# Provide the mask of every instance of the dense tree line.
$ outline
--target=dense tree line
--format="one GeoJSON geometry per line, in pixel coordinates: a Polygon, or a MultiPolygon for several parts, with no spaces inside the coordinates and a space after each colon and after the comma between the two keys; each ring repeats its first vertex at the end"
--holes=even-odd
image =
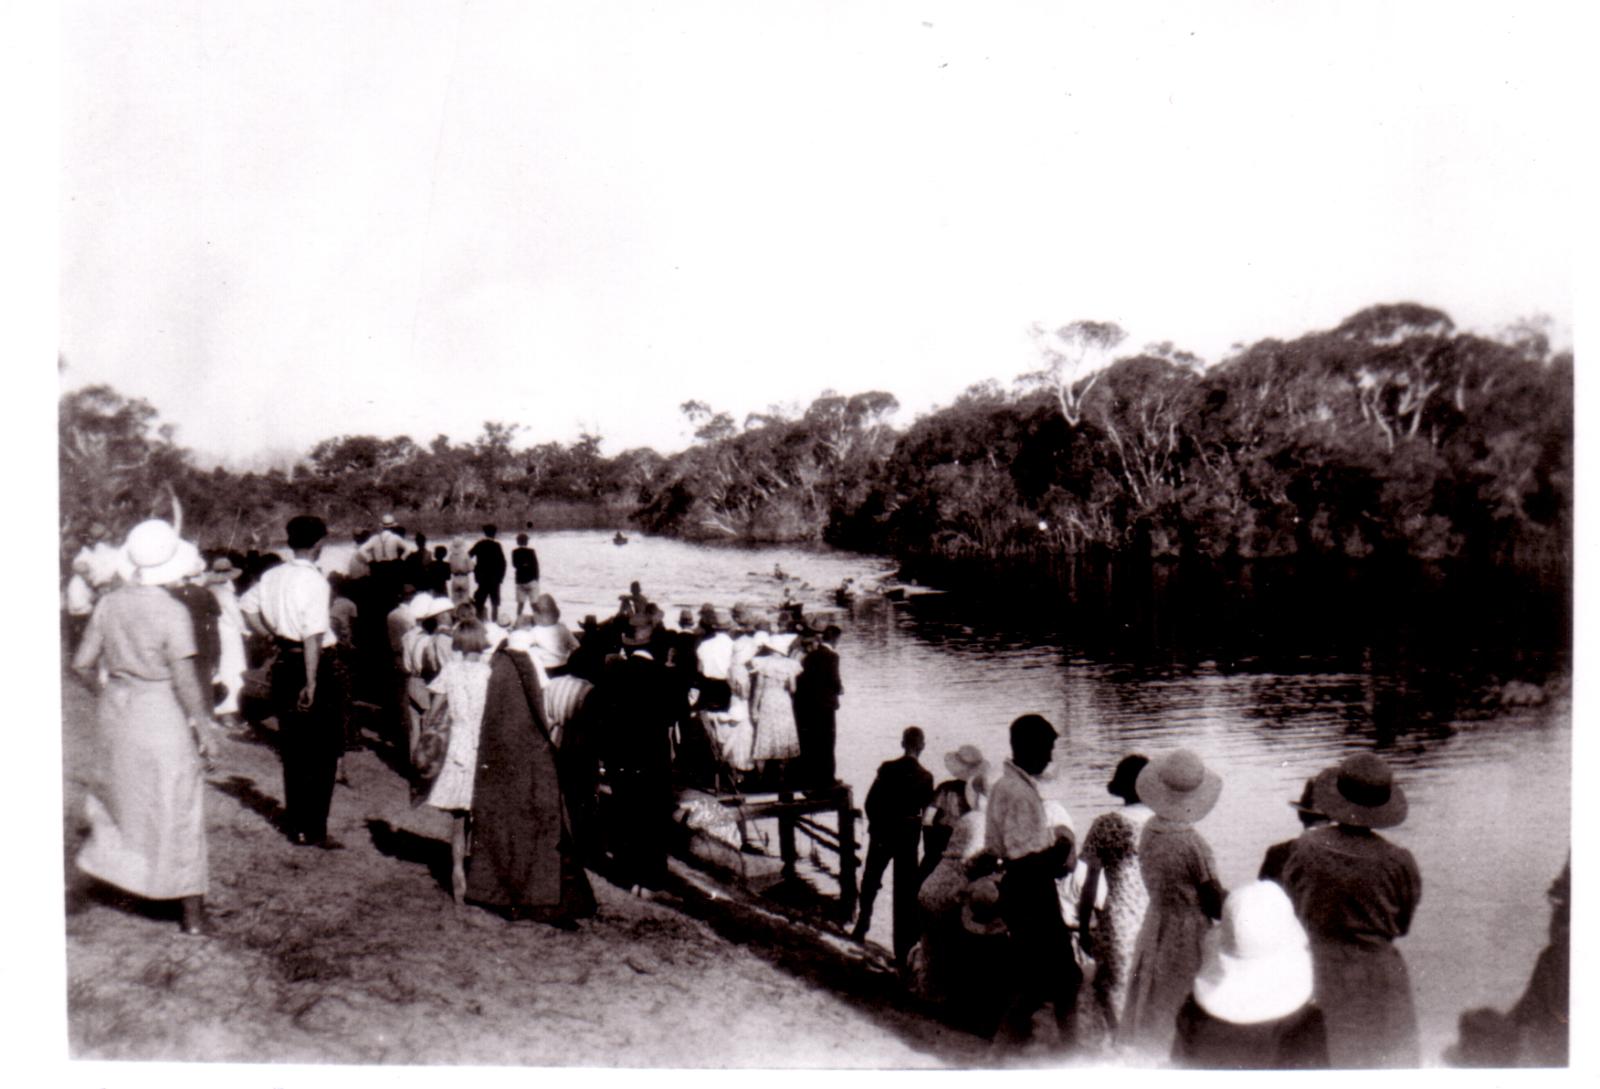
{"type": "Polygon", "coordinates": [[[1122,331],[1109,323],[1081,322],[1039,335],[1045,366],[1008,389],[987,381],[896,435],[881,423],[889,395],[825,396],[799,419],[753,419],[740,432],[696,402],[684,407],[704,421],[697,445],[667,462],[643,511],[659,530],[750,537],[815,536],[862,550],[988,562],[1085,555],[1164,557],[1396,556],[1542,565],[1567,563],[1571,540],[1573,365],[1571,353],[1554,353],[1539,326],[1526,323],[1494,339],[1456,330],[1447,314],[1412,303],[1363,309],[1337,326],[1289,341],[1263,340],[1208,368],[1168,343],[1112,359],[1122,331]]]}
{"type": "Polygon", "coordinates": [[[409,437],[341,436],[319,442],[290,468],[243,472],[198,467],[191,452],[177,445],[153,406],[101,384],[69,392],[60,399],[58,424],[62,547],[72,546],[97,521],[118,537],[141,518],[170,513],[170,494],[180,499],[188,532],[208,546],[245,548],[273,545],[287,516],[300,511],[316,513],[339,531],[374,526],[383,513],[393,512],[409,527],[435,533],[475,528],[486,519],[517,526],[538,507],[546,509],[546,528],[609,527],[628,517],[639,493],[666,461],[653,450],[631,450],[610,458],[601,455],[601,437],[585,433],[576,442],[517,445],[518,425],[487,421],[477,439],[461,445],[440,434],[424,448],[409,437]],[[558,507],[551,524],[548,507],[558,507]]]}
{"type": "Polygon", "coordinates": [[[680,407],[695,429],[695,443],[668,458],[646,448],[603,457],[599,436],[519,446],[519,425],[489,421],[471,443],[344,435],[319,443],[290,470],[241,473],[197,468],[150,405],[96,385],[64,395],[59,406],[63,538],[100,519],[118,531],[159,507],[165,487],[177,491],[190,517],[221,544],[268,540],[289,509],[315,511],[337,527],[369,526],[386,510],[419,527],[469,527],[497,513],[509,524],[532,504],[571,501],[629,513],[648,530],[692,538],[755,541],[819,540],[905,558],[1016,565],[1077,556],[1260,558],[1291,556],[1454,558],[1514,566],[1570,563],[1572,497],[1573,359],[1553,351],[1538,324],[1525,323],[1493,338],[1459,331],[1442,311],[1404,303],[1370,307],[1329,330],[1251,344],[1210,368],[1168,343],[1118,357],[1124,334],[1114,324],[1085,321],[1036,333],[1043,366],[1008,389],[988,381],[898,431],[888,421],[899,405],[889,392],[824,393],[803,411],[770,410],[742,422],[697,400],[680,407]]]}

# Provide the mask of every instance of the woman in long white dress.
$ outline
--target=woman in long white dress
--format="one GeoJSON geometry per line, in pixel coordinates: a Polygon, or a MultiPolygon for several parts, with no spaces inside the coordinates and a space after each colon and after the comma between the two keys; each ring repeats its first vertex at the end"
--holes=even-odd
{"type": "Polygon", "coordinates": [[[445,700],[450,728],[444,763],[426,799],[428,805],[451,813],[454,819],[452,834],[452,894],[457,903],[462,903],[466,889],[465,860],[468,850],[468,822],[473,800],[473,789],[477,766],[478,743],[491,669],[484,657],[488,642],[482,625],[473,619],[456,625],[451,636],[453,654],[427,686],[434,702],[445,700]]]}

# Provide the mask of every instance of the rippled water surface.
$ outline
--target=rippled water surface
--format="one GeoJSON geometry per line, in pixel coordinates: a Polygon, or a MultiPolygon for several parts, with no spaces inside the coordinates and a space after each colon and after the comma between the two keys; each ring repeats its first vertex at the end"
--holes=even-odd
{"type": "MultiPolygon", "coordinates": [[[[1546,887],[1562,867],[1570,845],[1570,708],[1564,697],[1539,708],[1483,715],[1437,713],[1438,705],[1469,705],[1486,683],[1486,664],[1469,654],[1441,665],[1420,654],[1368,653],[1353,647],[1338,655],[1296,656],[1292,647],[1275,647],[1269,660],[1125,660],[1075,647],[1071,637],[1010,634],[1002,624],[977,622],[959,600],[935,593],[896,602],[865,596],[846,610],[831,604],[831,590],[846,577],[872,582],[892,570],[882,558],[790,548],[713,548],[639,536],[619,548],[606,533],[575,532],[537,536],[543,589],[558,598],[566,621],[575,625],[585,613],[608,616],[633,579],[675,619],[678,609],[741,601],[774,606],[787,588],[811,610],[832,612],[843,629],[838,765],[860,804],[878,763],[897,755],[900,730],[915,723],[928,733],[924,763],[942,780],[941,754],[970,741],[996,763],[1006,755],[1006,728],[1015,715],[1035,710],[1055,722],[1064,735],[1049,791],[1066,804],[1081,830],[1114,802],[1103,788],[1114,764],[1130,750],[1153,754],[1181,745],[1194,749],[1225,778],[1221,800],[1200,827],[1214,849],[1225,885],[1253,880],[1266,847],[1300,830],[1287,800],[1298,797],[1305,777],[1352,752],[1379,744],[1410,799],[1410,817],[1390,837],[1416,853],[1425,891],[1411,934],[1400,943],[1416,985],[1425,1059],[1437,1062],[1462,1010],[1477,1005],[1509,1006],[1516,1000],[1546,939],[1546,887]]],[[[872,937],[888,944],[889,891],[878,904],[872,937]]],[[[343,557],[331,549],[324,562],[334,567],[343,557]]]]}

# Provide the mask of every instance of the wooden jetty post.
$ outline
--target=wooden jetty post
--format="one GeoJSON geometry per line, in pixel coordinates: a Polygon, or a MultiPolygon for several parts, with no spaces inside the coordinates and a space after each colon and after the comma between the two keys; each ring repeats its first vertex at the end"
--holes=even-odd
{"type": "Polygon", "coordinates": [[[842,925],[848,925],[854,916],[858,898],[856,842],[855,835],[855,813],[851,786],[840,784],[836,791],[840,891],[839,906],[842,925]]]}
{"type": "Polygon", "coordinates": [[[795,835],[795,826],[797,815],[792,807],[795,800],[793,789],[785,787],[778,791],[778,800],[780,804],[777,815],[778,823],[780,856],[783,862],[783,871],[787,877],[795,873],[798,858],[795,835]]]}

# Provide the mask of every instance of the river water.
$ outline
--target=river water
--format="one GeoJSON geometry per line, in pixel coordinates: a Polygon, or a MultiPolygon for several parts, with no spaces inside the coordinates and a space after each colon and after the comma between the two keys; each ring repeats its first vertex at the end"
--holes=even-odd
{"type": "MultiPolygon", "coordinates": [[[[1019,713],[1041,712],[1062,731],[1053,778],[1045,790],[1068,806],[1080,831],[1115,802],[1103,787],[1121,756],[1189,746],[1224,777],[1218,805],[1199,827],[1214,849],[1223,883],[1231,888],[1254,879],[1265,848],[1300,831],[1290,805],[1308,776],[1355,751],[1377,748],[1389,760],[1410,801],[1410,818],[1388,836],[1414,852],[1423,874],[1423,897],[1410,934],[1400,942],[1415,984],[1425,1063],[1438,1063],[1463,1010],[1480,1004],[1505,1009],[1518,998],[1545,940],[1549,911],[1544,892],[1570,850],[1571,713],[1565,696],[1535,708],[1474,714],[1471,697],[1500,662],[1468,640],[1452,639],[1448,660],[1345,630],[1342,647],[1301,653],[1277,640],[1269,655],[1212,657],[1124,652],[1050,626],[1024,634],[955,595],[913,593],[901,602],[862,595],[848,609],[833,605],[831,591],[848,576],[867,584],[891,574],[892,564],[880,558],[825,550],[709,547],[635,534],[621,547],[605,533],[578,531],[536,536],[544,591],[554,595],[572,626],[587,613],[609,616],[632,579],[675,620],[679,609],[742,601],[772,607],[787,589],[813,613],[831,613],[844,631],[840,646],[844,695],[839,715],[838,768],[860,805],[879,762],[898,755],[898,734],[907,725],[920,725],[929,739],[923,762],[942,780],[942,754],[966,742],[978,745],[995,766],[1007,753],[1007,726],[1019,713]]],[[[879,897],[871,938],[889,945],[890,891],[879,897]]],[[[329,548],[323,565],[337,570],[348,546],[329,548]]]]}

